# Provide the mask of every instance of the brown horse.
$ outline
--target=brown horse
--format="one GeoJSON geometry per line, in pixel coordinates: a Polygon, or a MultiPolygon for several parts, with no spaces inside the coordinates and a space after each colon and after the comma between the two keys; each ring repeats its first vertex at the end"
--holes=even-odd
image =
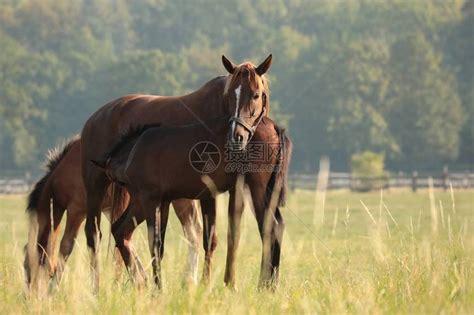
{"type": "MultiPolygon", "coordinates": [[[[241,92],[240,97],[248,103],[255,97],[255,101],[265,102],[269,111],[269,92],[264,75],[271,66],[271,55],[257,67],[249,63],[236,66],[223,56],[223,64],[231,75],[213,79],[197,91],[183,96],[175,97],[144,95],[131,95],[119,98],[103,106],[90,117],[83,128],[81,136],[82,155],[81,160],[83,181],[85,186],[87,205],[87,219],[85,228],[87,243],[91,251],[91,265],[94,272],[93,283],[95,288],[98,289],[99,277],[97,259],[98,244],[100,237],[100,210],[102,201],[110,182],[104,173],[91,165],[89,160],[100,160],[119,139],[121,134],[125,132],[132,126],[160,123],[164,125],[180,125],[204,121],[216,117],[228,116],[235,112],[235,84],[243,72],[247,72],[251,80],[252,88],[241,92]],[[229,95],[234,98],[234,103],[230,101],[229,95]]],[[[204,240],[203,244],[206,252],[204,278],[209,277],[211,257],[216,245],[215,222],[215,201],[212,197],[201,201],[204,219],[204,240]]],[[[236,121],[232,137],[237,146],[244,147],[248,139],[246,125],[236,121]]]]}
{"type": "MultiPolygon", "coordinates": [[[[138,224],[147,220],[150,250],[152,257],[154,279],[157,286],[161,288],[161,259],[163,254],[167,215],[160,212],[167,209],[170,202],[178,198],[200,199],[212,197],[215,191],[221,192],[230,191],[230,207],[235,208],[237,203],[243,204],[242,187],[238,187],[237,179],[239,174],[245,175],[245,172],[229,168],[230,165],[241,165],[254,171],[264,173],[259,179],[264,181],[256,184],[268,189],[262,196],[255,195],[256,199],[266,196],[265,207],[271,208],[269,197],[274,192],[281,203],[284,198],[284,177],[289,156],[286,150],[285,144],[289,145],[289,141],[270,119],[266,118],[255,139],[260,144],[265,144],[272,154],[265,160],[263,156],[252,163],[243,157],[228,158],[235,144],[232,140],[236,121],[240,124],[246,124],[249,138],[253,136],[257,126],[264,118],[265,106],[255,106],[258,102],[251,102],[248,109],[253,115],[248,116],[219,118],[206,122],[206,125],[198,124],[179,127],[163,127],[149,126],[129,132],[107,155],[102,161],[91,161],[100,167],[112,181],[124,186],[130,194],[130,203],[124,215],[113,224],[112,230],[116,243],[128,268],[139,270],[135,266],[133,256],[128,245],[128,239],[138,224]],[[202,155],[209,157],[204,163],[212,163],[210,168],[196,168],[195,163],[200,163],[202,155]],[[196,152],[204,143],[206,151],[196,152]],[[254,168],[263,165],[271,166],[271,168],[254,168]],[[271,143],[268,136],[276,142],[271,143]],[[272,177],[274,184],[269,184],[272,177]]],[[[280,213],[264,218],[265,214],[261,207],[256,207],[256,216],[268,221],[268,231],[261,229],[262,241],[266,233],[274,238],[279,248],[270,248],[271,242],[263,242],[262,266],[270,266],[273,253],[279,251],[283,230],[282,225],[276,227],[273,222],[282,218],[280,213]]],[[[236,90],[236,101],[239,105],[239,87],[243,91],[246,87],[242,83],[236,90]]],[[[267,269],[263,272],[269,276],[276,271],[267,269]]],[[[240,106],[236,113],[245,112],[240,106]]],[[[235,209],[228,213],[234,216],[235,209]]],[[[262,280],[266,280],[267,275],[262,275],[262,280]]]]}
{"type": "MultiPolygon", "coordinates": [[[[78,137],[74,137],[65,144],[63,148],[57,148],[51,151],[47,159],[47,172],[36,184],[29,196],[27,210],[28,214],[35,217],[32,223],[37,225],[37,237],[30,240],[37,244],[30,244],[30,248],[36,251],[36,253],[26,252],[24,264],[25,276],[29,287],[31,283],[33,264],[37,264],[46,269],[54,278],[53,284],[59,284],[65,264],[73,249],[80,226],[86,217],[85,194],[81,176],[80,163],[80,141],[78,137]],[[67,216],[65,229],[60,245],[58,262],[56,263],[54,257],[55,244],[61,220],[67,209],[67,216]],[[37,255],[38,261],[29,261],[37,255]]],[[[174,200],[173,204],[176,214],[183,227],[184,233],[189,243],[188,275],[192,281],[197,281],[197,255],[199,243],[198,235],[200,234],[202,227],[196,216],[197,212],[187,200],[174,200]]],[[[128,204],[128,193],[116,186],[114,193],[109,189],[102,205],[102,210],[112,222],[116,220],[123,212],[128,204]],[[121,193],[126,193],[120,198],[115,198],[114,214],[110,214],[113,202],[112,195],[119,197],[121,193]]]]}

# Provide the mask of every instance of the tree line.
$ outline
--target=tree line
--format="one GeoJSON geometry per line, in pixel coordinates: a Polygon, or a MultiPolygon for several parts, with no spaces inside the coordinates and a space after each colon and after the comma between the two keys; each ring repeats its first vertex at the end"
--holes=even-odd
{"type": "Polygon", "coordinates": [[[248,59],[258,64],[269,52],[274,54],[274,64],[270,72],[272,117],[288,128],[294,142],[293,171],[315,172],[320,156],[330,156],[332,168],[347,171],[352,155],[366,151],[384,153],[388,169],[405,170],[438,168],[445,163],[460,168],[472,167],[474,154],[473,29],[474,1],[395,0],[386,2],[371,0],[333,1],[292,0],[272,1],[268,0],[225,2],[214,0],[191,2],[180,0],[76,0],[66,1],[44,0],[5,0],[0,3],[0,165],[2,169],[37,170],[47,148],[78,132],[89,115],[106,102],[127,93],[175,95],[195,90],[211,78],[226,73],[220,63],[220,55],[224,53],[237,63],[248,59]]]}

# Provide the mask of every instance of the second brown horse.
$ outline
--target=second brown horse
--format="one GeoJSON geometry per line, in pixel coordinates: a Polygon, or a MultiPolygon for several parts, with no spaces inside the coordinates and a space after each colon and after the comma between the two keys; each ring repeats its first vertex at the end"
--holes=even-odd
{"type": "MultiPolygon", "coordinates": [[[[80,165],[80,140],[77,136],[67,142],[64,146],[53,149],[48,153],[45,175],[37,182],[29,195],[27,211],[32,220],[31,224],[37,227],[37,237],[30,239],[31,244],[28,244],[24,262],[24,267],[27,284],[29,287],[36,276],[33,271],[36,265],[45,269],[54,278],[52,283],[55,287],[60,283],[66,262],[73,250],[80,226],[86,218],[85,194],[84,187],[82,183],[80,165]],[[67,211],[67,218],[59,250],[59,258],[56,262],[54,254],[56,240],[62,218],[67,211]]],[[[197,216],[197,211],[188,200],[181,199],[173,201],[175,212],[182,225],[184,233],[189,245],[189,256],[186,277],[195,283],[197,280],[197,255],[199,248],[199,235],[202,229],[201,223],[197,216]]],[[[115,186],[114,196],[116,200],[113,215],[110,211],[114,203],[112,199],[112,185],[105,198],[101,207],[103,211],[108,217],[112,221],[120,217],[128,204],[128,195],[121,195],[125,191],[119,187],[115,186]]]]}
{"type": "MultiPolygon", "coordinates": [[[[128,240],[138,224],[146,220],[148,228],[149,242],[155,283],[161,288],[161,260],[163,252],[168,208],[170,202],[178,198],[198,199],[211,197],[215,192],[230,191],[229,216],[233,215],[243,207],[243,180],[238,181],[238,175],[246,176],[246,172],[228,167],[231,165],[251,170],[251,175],[258,173],[260,182],[253,185],[265,188],[263,196],[254,190],[252,194],[254,204],[263,202],[263,209],[259,203],[255,209],[256,218],[264,222],[260,231],[263,242],[262,270],[261,281],[265,282],[279,274],[270,267],[275,264],[274,259],[279,256],[283,227],[281,213],[274,209],[283,202],[285,187],[284,176],[287,170],[289,141],[281,130],[277,128],[271,120],[265,118],[263,126],[259,128],[251,144],[256,143],[266,145],[262,150],[270,153],[250,162],[244,156],[228,159],[232,154],[232,146],[228,146],[228,131],[233,132],[235,118],[229,119],[225,117],[206,122],[205,126],[199,124],[182,127],[162,127],[152,126],[131,131],[119,142],[102,161],[91,161],[104,170],[109,179],[125,187],[130,194],[130,204],[123,216],[113,224],[112,231],[118,247],[127,266],[133,270],[139,270],[129,246],[128,240]],[[212,163],[210,168],[196,169],[193,158],[193,151],[203,143],[206,150],[194,156],[199,162],[212,163]],[[272,195],[276,195],[273,206],[271,202],[272,195]]],[[[248,124],[249,132],[253,135],[252,129],[264,118],[264,107],[248,122],[238,122],[248,124]]],[[[234,233],[239,233],[237,227],[231,227],[234,233]]]]}

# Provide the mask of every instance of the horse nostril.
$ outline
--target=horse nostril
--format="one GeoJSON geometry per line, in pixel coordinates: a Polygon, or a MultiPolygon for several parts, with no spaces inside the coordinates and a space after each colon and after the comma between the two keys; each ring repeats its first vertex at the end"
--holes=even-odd
{"type": "Polygon", "coordinates": [[[237,141],[238,143],[242,143],[243,141],[243,136],[241,135],[237,135],[237,141]]]}

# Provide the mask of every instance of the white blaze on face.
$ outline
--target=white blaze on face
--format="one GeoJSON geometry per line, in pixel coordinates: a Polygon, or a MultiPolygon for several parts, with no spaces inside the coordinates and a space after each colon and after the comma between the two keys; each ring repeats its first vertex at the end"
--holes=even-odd
{"type": "MultiPolygon", "coordinates": [[[[235,89],[236,99],[236,107],[234,117],[238,117],[239,111],[238,113],[239,105],[241,90],[241,85],[240,85],[235,89]]],[[[232,123],[232,137],[233,137],[235,130],[236,123],[234,120],[232,123]]]]}

